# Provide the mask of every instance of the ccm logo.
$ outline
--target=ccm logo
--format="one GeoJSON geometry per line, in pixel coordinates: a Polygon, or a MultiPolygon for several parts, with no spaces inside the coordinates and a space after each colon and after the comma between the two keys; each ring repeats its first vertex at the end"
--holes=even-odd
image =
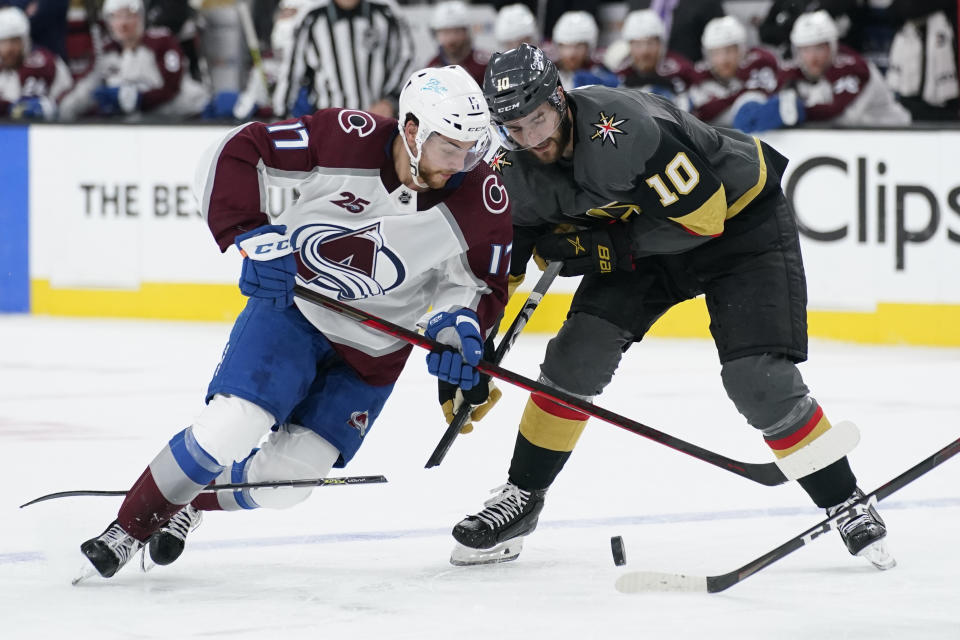
{"type": "Polygon", "coordinates": [[[275,242],[261,244],[256,246],[254,253],[260,255],[276,251],[282,251],[288,249],[290,245],[289,240],[284,239],[279,241],[275,242]]]}

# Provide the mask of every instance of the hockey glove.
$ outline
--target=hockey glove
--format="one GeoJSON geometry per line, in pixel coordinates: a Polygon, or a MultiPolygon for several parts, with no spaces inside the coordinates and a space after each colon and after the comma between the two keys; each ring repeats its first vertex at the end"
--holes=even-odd
{"type": "Polygon", "coordinates": [[[119,112],[126,114],[132,113],[139,108],[140,100],[140,94],[133,85],[123,84],[115,87],[103,86],[94,89],[93,96],[98,104],[99,112],[103,115],[112,115],[119,112]]]}
{"type": "Polygon", "coordinates": [[[13,118],[34,119],[32,118],[50,120],[54,119],[56,112],[56,105],[46,97],[29,96],[20,98],[11,109],[11,117],[13,118]]]}
{"type": "Polygon", "coordinates": [[[460,433],[465,434],[470,433],[473,429],[472,422],[480,420],[492,409],[502,396],[502,392],[486,374],[480,374],[480,382],[466,392],[456,385],[440,380],[438,382],[439,401],[446,421],[448,425],[452,423],[455,416],[465,401],[472,406],[469,420],[460,428],[460,433]]]}
{"type": "Polygon", "coordinates": [[[284,309],[293,303],[293,291],[297,269],[297,265],[289,239],[284,235],[287,228],[283,225],[266,225],[235,237],[235,243],[244,257],[239,286],[245,296],[272,300],[277,309],[284,309]]]}
{"type": "MultiPolygon", "coordinates": [[[[460,428],[460,433],[464,434],[469,433],[473,430],[472,421],[482,419],[493,407],[499,400],[502,394],[488,374],[481,373],[479,377],[479,383],[469,390],[464,392],[459,386],[438,379],[438,397],[446,422],[450,426],[465,400],[472,407],[468,419],[460,428]]],[[[494,335],[490,335],[484,343],[484,358],[490,361],[495,357],[494,335]]]]}
{"type": "Polygon", "coordinates": [[[802,101],[793,90],[785,90],[771,97],[765,102],[752,101],[742,105],[735,115],[733,123],[734,127],[746,133],[752,133],[792,126],[803,122],[805,118],[805,109],[802,101]]]}
{"type": "Polygon", "coordinates": [[[513,240],[511,254],[511,259],[510,274],[513,276],[520,276],[526,273],[527,265],[533,255],[536,241],[539,237],[549,232],[550,227],[542,225],[540,226],[515,226],[513,228],[513,240]]]}
{"type": "Polygon", "coordinates": [[[606,227],[561,234],[548,234],[539,238],[536,243],[536,253],[547,261],[563,261],[560,276],[572,276],[593,273],[610,273],[616,270],[633,271],[633,263],[629,239],[625,229],[618,225],[607,225],[606,227]],[[610,233],[609,227],[616,227],[610,233]]]}
{"type": "Polygon", "coordinates": [[[432,316],[425,327],[425,336],[458,349],[458,351],[446,350],[429,353],[426,358],[429,373],[436,376],[441,380],[454,384],[467,391],[479,383],[479,373],[474,367],[480,361],[483,351],[483,341],[477,316],[471,309],[461,309],[454,312],[441,312],[432,316]]]}
{"type": "Polygon", "coordinates": [[[310,103],[310,92],[307,87],[303,87],[298,92],[296,101],[291,108],[291,116],[297,118],[314,113],[317,109],[310,103]]]}

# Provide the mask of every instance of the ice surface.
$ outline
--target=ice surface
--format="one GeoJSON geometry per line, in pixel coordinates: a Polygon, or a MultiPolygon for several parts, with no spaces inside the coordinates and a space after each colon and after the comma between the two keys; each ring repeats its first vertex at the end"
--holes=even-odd
{"type": "MultiPolygon", "coordinates": [[[[421,353],[416,353],[362,450],[344,474],[386,474],[390,484],[318,489],[308,501],[290,510],[209,514],[177,563],[142,575],[132,564],[114,578],[69,586],[82,562],[77,545],[107,527],[120,503],[116,498],[69,498],[17,510],[18,505],[44,493],[69,489],[126,489],[169,436],[189,424],[202,405],[203,394],[229,331],[229,325],[0,316],[0,638],[125,638],[337,639],[397,638],[584,639],[593,638],[960,639],[957,536],[960,532],[960,460],[952,460],[880,504],[899,566],[884,574],[849,556],[833,533],[721,594],[619,595],[612,583],[625,570],[644,569],[707,575],[730,571],[822,519],[796,484],[766,488],[601,422],[593,422],[550,493],[540,527],[513,564],[466,568],[449,566],[450,528],[465,514],[480,509],[489,489],[503,483],[525,394],[513,388],[472,434],[461,436],[440,468],[422,469],[444,426],[421,353]],[[627,567],[614,567],[608,542],[612,535],[624,536],[627,567]]],[[[870,490],[956,438],[960,430],[960,349],[857,346],[815,341],[802,372],[829,417],[857,421],[864,438],[850,458],[863,488],[870,490]]],[[[724,396],[714,349],[708,341],[651,340],[632,349],[600,404],[691,442],[744,461],[767,461],[770,454],[724,396]]],[[[546,338],[532,335],[521,337],[504,365],[535,376],[546,338]]]]}

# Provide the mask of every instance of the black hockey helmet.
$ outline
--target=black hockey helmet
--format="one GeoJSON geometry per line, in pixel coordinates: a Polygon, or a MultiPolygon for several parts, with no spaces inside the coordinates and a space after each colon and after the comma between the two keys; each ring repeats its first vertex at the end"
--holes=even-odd
{"type": "Polygon", "coordinates": [[[493,122],[500,123],[517,119],[527,115],[546,100],[551,99],[558,111],[561,109],[561,98],[557,89],[560,85],[559,74],[556,65],[549,60],[542,50],[524,42],[514,49],[492,55],[485,70],[483,91],[493,122]]]}

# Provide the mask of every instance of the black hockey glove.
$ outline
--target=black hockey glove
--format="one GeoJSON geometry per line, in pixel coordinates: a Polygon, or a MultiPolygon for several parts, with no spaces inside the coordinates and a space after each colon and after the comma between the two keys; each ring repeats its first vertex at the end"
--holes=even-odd
{"type": "Polygon", "coordinates": [[[513,226],[513,241],[511,253],[511,259],[510,276],[521,276],[526,273],[527,265],[533,254],[534,249],[537,239],[550,231],[550,226],[546,225],[534,226],[513,226]]]}
{"type": "MultiPolygon", "coordinates": [[[[489,375],[480,372],[480,382],[465,392],[454,384],[438,379],[438,397],[447,425],[451,424],[462,403],[466,402],[473,406],[470,415],[470,419],[461,427],[460,432],[464,434],[469,433],[473,430],[472,420],[478,421],[486,415],[500,399],[502,392],[498,389],[489,375]]],[[[484,342],[484,358],[488,361],[494,356],[493,335],[484,342]]]]}
{"type": "Polygon", "coordinates": [[[562,261],[564,265],[560,272],[560,276],[572,276],[593,273],[610,273],[617,270],[632,271],[634,268],[629,239],[626,229],[621,229],[618,224],[604,227],[561,234],[548,234],[538,238],[535,245],[537,254],[548,261],[562,261]]]}

